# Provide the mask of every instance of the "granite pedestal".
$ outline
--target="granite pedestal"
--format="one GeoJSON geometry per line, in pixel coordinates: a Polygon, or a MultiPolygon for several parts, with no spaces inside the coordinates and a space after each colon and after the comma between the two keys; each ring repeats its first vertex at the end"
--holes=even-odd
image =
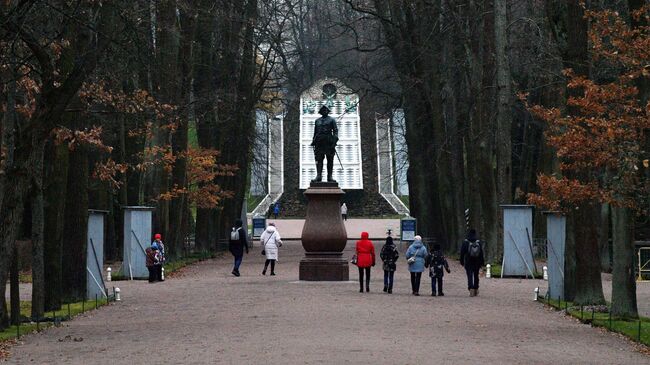
{"type": "Polygon", "coordinates": [[[301,260],[299,268],[299,279],[307,281],[349,281],[349,269],[347,259],[343,257],[342,252],[346,245],[347,235],[340,211],[340,201],[344,192],[339,188],[338,183],[320,182],[312,182],[309,188],[304,193],[308,201],[306,218],[301,237],[302,243],[305,250],[305,257],[301,260]]]}

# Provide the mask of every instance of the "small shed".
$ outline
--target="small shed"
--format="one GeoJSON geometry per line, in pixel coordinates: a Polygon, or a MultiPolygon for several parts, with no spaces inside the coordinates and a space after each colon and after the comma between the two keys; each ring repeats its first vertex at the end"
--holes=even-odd
{"type": "Polygon", "coordinates": [[[152,237],[152,211],[156,208],[141,206],[128,206],[124,208],[124,234],[123,257],[122,274],[130,279],[137,278],[144,278],[148,277],[148,271],[146,267],[146,259],[145,250],[150,244],[152,237]]]}
{"type": "Polygon", "coordinates": [[[501,276],[509,276],[534,277],[536,272],[532,245],[533,209],[533,205],[500,205],[503,209],[503,245],[504,249],[501,276]]]}
{"type": "Polygon", "coordinates": [[[566,228],[566,217],[560,213],[556,212],[545,212],[547,227],[547,239],[546,241],[547,251],[548,287],[548,292],[550,297],[555,299],[559,298],[564,300],[564,277],[566,228]]]}
{"type": "Polygon", "coordinates": [[[86,263],[87,274],[86,279],[86,291],[88,299],[101,298],[107,296],[105,283],[103,278],[104,248],[105,222],[105,217],[108,211],[96,210],[88,210],[88,223],[86,263]]]}

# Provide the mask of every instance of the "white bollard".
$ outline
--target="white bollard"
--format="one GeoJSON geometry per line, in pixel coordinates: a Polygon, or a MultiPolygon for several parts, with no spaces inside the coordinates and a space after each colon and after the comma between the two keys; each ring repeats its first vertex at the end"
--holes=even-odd
{"type": "Polygon", "coordinates": [[[543,266],[543,279],[547,281],[548,281],[548,270],[547,266],[543,266]]]}
{"type": "Polygon", "coordinates": [[[491,266],[492,265],[488,264],[486,266],[486,276],[484,277],[488,278],[491,278],[491,266]]]}
{"type": "Polygon", "coordinates": [[[121,301],[120,290],[119,288],[115,288],[115,301],[121,301]]]}
{"type": "Polygon", "coordinates": [[[109,266],[107,269],[107,281],[110,282],[112,281],[112,270],[109,266]]]}
{"type": "Polygon", "coordinates": [[[538,300],[539,288],[540,287],[536,287],[534,290],[534,299],[532,300],[536,301],[538,300]]]}
{"type": "Polygon", "coordinates": [[[161,269],[161,280],[164,281],[165,279],[165,269],[163,266],[161,269]]]}

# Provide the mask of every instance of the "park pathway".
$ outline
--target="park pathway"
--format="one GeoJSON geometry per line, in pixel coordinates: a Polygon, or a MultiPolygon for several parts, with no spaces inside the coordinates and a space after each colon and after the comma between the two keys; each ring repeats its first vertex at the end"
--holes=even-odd
{"type": "MultiPolygon", "coordinates": [[[[452,273],[445,278],[445,297],[411,296],[406,263],[400,259],[394,295],[383,294],[379,266],[374,269],[370,293],[359,294],[357,282],[329,283],[297,283],[299,261],[303,253],[299,242],[288,242],[281,250],[276,276],[261,276],[263,259],[258,245],[245,257],[240,278],[231,276],[231,258],[227,256],[197,264],[163,283],[131,282],[115,282],[122,289],[123,301],[87,314],[60,327],[22,338],[24,343],[13,348],[10,363],[27,364],[256,364],[478,364],[650,364],[650,358],[638,352],[630,342],[615,335],[577,323],[532,301],[532,288],[543,283],[529,280],[482,280],[481,296],[470,299],[464,286],[464,273],[457,263],[452,263],[452,273]]],[[[429,294],[429,279],[424,277],[421,293],[429,294]]],[[[357,278],[355,269],[350,278],[357,278]]]]}

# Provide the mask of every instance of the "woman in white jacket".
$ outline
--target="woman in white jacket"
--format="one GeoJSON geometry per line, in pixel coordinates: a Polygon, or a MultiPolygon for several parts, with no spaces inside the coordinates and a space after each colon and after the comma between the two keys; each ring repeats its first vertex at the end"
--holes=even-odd
{"type": "Polygon", "coordinates": [[[275,275],[274,271],[279,249],[282,245],[282,243],[280,235],[276,228],[274,223],[270,223],[260,237],[260,243],[262,244],[263,248],[266,259],[264,267],[262,274],[265,275],[269,264],[271,264],[271,276],[275,275]]]}

